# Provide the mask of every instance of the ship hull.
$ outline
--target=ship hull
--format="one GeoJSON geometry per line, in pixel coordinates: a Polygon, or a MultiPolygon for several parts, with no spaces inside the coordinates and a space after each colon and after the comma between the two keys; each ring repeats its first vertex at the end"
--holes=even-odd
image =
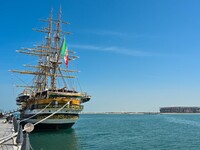
{"type": "MultiPolygon", "coordinates": [[[[45,131],[56,130],[67,129],[72,127],[75,123],[61,123],[63,124],[59,123],[53,123],[55,124],[47,123],[49,124],[44,123],[40,123],[34,126],[34,131],[45,131]]],[[[23,126],[28,122],[22,122],[22,126],[23,126]]]]}
{"type": "Polygon", "coordinates": [[[42,113],[35,115],[37,114],[31,113],[25,113],[21,114],[22,125],[24,126],[27,123],[31,123],[35,125],[34,127],[34,131],[39,131],[54,130],[65,129],[70,128],[75,124],[79,117],[79,114],[77,113],[66,113],[63,112],[61,113],[56,114],[49,118],[44,120],[45,121],[39,122],[43,119],[52,114],[50,113],[42,113]]]}

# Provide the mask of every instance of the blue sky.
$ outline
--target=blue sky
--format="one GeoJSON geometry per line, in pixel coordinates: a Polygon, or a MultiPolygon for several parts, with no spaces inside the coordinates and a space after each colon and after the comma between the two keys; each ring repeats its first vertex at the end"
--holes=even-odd
{"type": "MultiPolygon", "coordinates": [[[[22,47],[31,47],[44,39],[43,35],[32,30],[32,28],[39,28],[45,25],[37,19],[42,18],[48,18],[52,7],[54,11],[54,16],[57,16],[60,4],[62,4],[62,17],[65,21],[69,21],[71,24],[63,29],[73,32],[67,39],[69,49],[73,49],[81,57],[77,61],[77,68],[82,71],[79,74],[79,80],[83,89],[92,95],[92,100],[85,104],[84,111],[89,112],[118,111],[131,111],[135,112],[144,111],[158,111],[161,106],[200,106],[200,19],[200,2],[196,0],[191,1],[187,0],[169,0],[165,1],[157,0],[89,0],[44,0],[16,1],[1,1],[0,8],[0,53],[0,89],[1,99],[0,109],[8,110],[16,108],[15,103],[15,97],[20,91],[13,86],[19,82],[19,75],[15,75],[9,72],[10,69],[20,69],[23,64],[35,62],[35,58],[31,58],[22,54],[18,54],[14,52],[22,47]]],[[[26,80],[26,76],[22,79],[26,80]]]]}

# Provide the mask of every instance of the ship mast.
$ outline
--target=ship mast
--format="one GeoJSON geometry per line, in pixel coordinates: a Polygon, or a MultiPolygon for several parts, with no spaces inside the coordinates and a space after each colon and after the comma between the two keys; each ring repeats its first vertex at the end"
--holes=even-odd
{"type": "Polygon", "coordinates": [[[54,53],[52,57],[53,58],[51,62],[52,64],[52,70],[51,85],[51,89],[55,90],[56,88],[56,73],[58,68],[58,64],[60,53],[60,49],[59,51],[60,45],[60,30],[61,14],[61,8],[60,6],[60,10],[58,14],[58,19],[56,23],[56,29],[55,33],[56,32],[54,36],[54,45],[55,49],[54,53]]]}
{"type": "MultiPolygon", "coordinates": [[[[16,51],[18,52],[39,57],[38,66],[26,65],[24,66],[29,67],[36,69],[35,71],[25,70],[26,71],[12,70],[10,71],[15,72],[22,74],[30,74],[35,75],[35,90],[33,91],[38,92],[43,91],[49,89],[53,90],[57,90],[58,89],[57,84],[57,78],[62,78],[63,82],[65,88],[68,88],[66,83],[65,78],[75,78],[75,76],[69,76],[63,75],[64,73],[69,72],[69,73],[78,72],[77,70],[70,70],[61,68],[62,60],[61,55],[61,51],[62,43],[61,37],[63,38],[66,34],[70,34],[70,32],[65,32],[61,30],[61,24],[70,24],[67,22],[65,22],[61,20],[61,6],[60,8],[57,20],[53,19],[53,11],[51,10],[49,18],[45,20],[41,19],[40,20],[48,23],[48,26],[41,29],[34,29],[34,30],[39,32],[43,32],[47,34],[46,39],[46,45],[44,42],[40,45],[38,45],[34,48],[24,48],[21,50],[16,51]]],[[[69,55],[69,61],[73,60],[77,58],[78,58],[73,51],[69,50],[68,49],[69,55]]]]}
{"type": "MultiPolygon", "coordinates": [[[[52,31],[53,25],[52,27],[53,14],[53,10],[51,10],[49,19],[45,20],[41,20],[41,21],[48,22],[48,27],[43,29],[44,30],[34,29],[35,31],[47,33],[46,40],[46,45],[43,44],[40,46],[37,47],[43,50],[44,48],[44,55],[41,54],[40,57],[39,65],[40,67],[38,69],[38,77],[36,81],[36,88],[38,92],[41,91],[48,89],[48,74],[50,74],[50,67],[51,69],[50,62],[50,54],[52,53],[51,49],[52,41],[52,31]]],[[[41,52],[43,52],[42,50],[41,52]]]]}

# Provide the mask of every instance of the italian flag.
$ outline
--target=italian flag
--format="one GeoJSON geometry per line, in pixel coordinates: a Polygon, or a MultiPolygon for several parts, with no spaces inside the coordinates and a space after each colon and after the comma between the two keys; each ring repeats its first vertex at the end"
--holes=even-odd
{"type": "Polygon", "coordinates": [[[64,38],[62,46],[62,47],[61,51],[62,49],[61,54],[63,59],[64,58],[66,66],[68,67],[68,63],[69,59],[68,54],[68,48],[66,43],[66,39],[64,38]]]}

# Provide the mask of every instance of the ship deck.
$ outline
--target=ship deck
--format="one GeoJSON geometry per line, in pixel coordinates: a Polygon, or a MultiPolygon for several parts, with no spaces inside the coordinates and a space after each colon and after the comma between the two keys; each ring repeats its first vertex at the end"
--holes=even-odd
{"type": "MultiPolygon", "coordinates": [[[[4,123],[4,120],[6,119],[0,119],[0,139],[6,136],[10,135],[14,132],[13,129],[13,125],[10,123],[4,123]]],[[[16,138],[15,136],[14,138],[13,138],[10,140],[2,144],[0,144],[0,150],[20,150],[21,148],[21,146],[17,146],[15,142],[16,138]]]]}

